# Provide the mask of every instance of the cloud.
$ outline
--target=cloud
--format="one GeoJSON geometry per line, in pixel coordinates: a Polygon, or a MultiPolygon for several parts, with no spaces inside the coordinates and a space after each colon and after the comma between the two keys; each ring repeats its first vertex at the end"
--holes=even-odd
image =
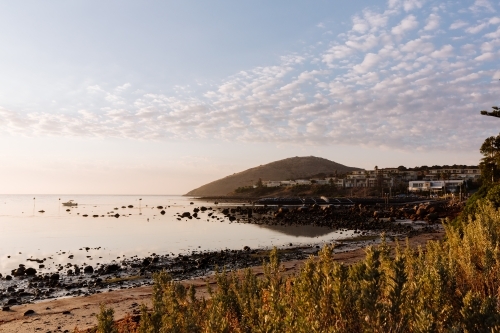
{"type": "Polygon", "coordinates": [[[115,88],[116,91],[118,92],[122,92],[126,90],[131,87],[131,84],[130,83],[126,83],[122,85],[115,88]]]}
{"type": "Polygon", "coordinates": [[[410,15],[405,18],[396,26],[391,30],[392,34],[397,35],[402,35],[406,32],[414,29],[418,26],[418,22],[415,16],[414,15],[410,15]]]}
{"type": "Polygon", "coordinates": [[[475,60],[480,61],[490,61],[495,59],[495,54],[491,52],[487,52],[482,54],[481,55],[476,57],[475,60]]]}
{"type": "Polygon", "coordinates": [[[443,46],[440,50],[437,50],[431,53],[431,57],[436,58],[446,58],[454,56],[453,51],[454,50],[453,46],[448,44],[448,45],[443,46]]]}
{"type": "Polygon", "coordinates": [[[362,63],[358,65],[356,65],[352,68],[357,72],[362,73],[368,72],[367,71],[378,63],[379,63],[380,59],[379,55],[372,53],[367,53],[362,63]]]}
{"type": "Polygon", "coordinates": [[[343,59],[349,56],[354,53],[353,49],[345,45],[335,45],[325,52],[322,56],[322,58],[323,62],[324,62],[330,66],[333,66],[337,60],[343,59]]]}
{"type": "Polygon", "coordinates": [[[473,12],[476,13],[480,13],[484,11],[489,12],[494,12],[496,11],[490,1],[486,0],[475,0],[474,4],[468,8],[473,12]]]}
{"type": "Polygon", "coordinates": [[[470,24],[466,22],[461,20],[457,20],[451,24],[449,28],[452,30],[454,30],[462,28],[469,25],[470,24]]]}
{"type": "Polygon", "coordinates": [[[434,51],[434,45],[430,42],[424,40],[420,38],[414,40],[412,40],[401,46],[401,50],[405,52],[419,53],[423,53],[428,54],[433,51],[434,51]]]}
{"type": "MultiPolygon", "coordinates": [[[[493,86],[491,80],[500,79],[500,73],[494,65],[499,54],[500,40],[494,39],[500,19],[486,15],[480,20],[457,15],[468,7],[437,9],[442,1],[404,1],[388,0],[387,7],[378,11],[368,7],[356,14],[340,35],[323,35],[323,31],[316,29],[318,40],[310,41],[302,51],[277,57],[264,64],[238,71],[216,82],[192,86],[173,87],[176,93],[165,94],[158,91],[141,91],[136,82],[110,86],[102,81],[84,85],[77,102],[63,106],[68,110],[60,112],[60,99],[54,109],[35,112],[0,107],[0,131],[9,133],[35,136],[40,135],[90,137],[115,137],[145,140],[201,140],[308,145],[345,145],[382,146],[409,151],[418,149],[459,151],[478,148],[486,131],[499,130],[470,110],[479,110],[496,103],[498,98],[497,85],[493,86]],[[470,29],[457,40],[457,29],[470,29]],[[426,24],[419,31],[417,18],[426,24]]],[[[489,8],[475,3],[483,12],[489,8]]]]}
{"type": "Polygon", "coordinates": [[[425,31],[429,31],[434,30],[438,28],[440,24],[440,19],[439,15],[432,13],[434,14],[430,14],[429,18],[428,18],[426,26],[424,28],[425,31]]]}
{"type": "Polygon", "coordinates": [[[489,23],[484,22],[486,23],[482,23],[475,26],[470,27],[465,30],[467,33],[476,34],[482,30],[489,25],[487,24],[489,23]]]}

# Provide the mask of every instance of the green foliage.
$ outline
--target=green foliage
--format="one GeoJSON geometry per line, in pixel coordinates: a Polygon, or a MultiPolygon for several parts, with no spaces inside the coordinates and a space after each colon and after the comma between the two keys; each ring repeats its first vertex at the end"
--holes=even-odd
{"type": "MultiPolygon", "coordinates": [[[[239,273],[219,272],[216,277],[217,286],[210,290],[210,299],[197,298],[193,289],[188,289],[170,279],[165,272],[154,276],[153,305],[150,310],[143,307],[141,321],[137,332],[365,332],[498,332],[500,328],[500,212],[487,200],[478,200],[473,214],[460,230],[446,226],[446,239],[441,242],[429,242],[424,250],[398,246],[392,252],[383,240],[381,245],[367,248],[364,260],[350,266],[334,261],[333,248],[327,246],[320,251],[318,257],[309,259],[299,273],[293,276],[285,276],[275,248],[270,255],[269,262],[264,264],[264,274],[258,279],[249,269],[239,273]]],[[[112,312],[102,307],[99,317],[99,332],[112,332],[112,312]]],[[[485,197],[492,196],[500,190],[496,187],[479,195],[485,197]]]]}
{"type": "Polygon", "coordinates": [[[500,184],[496,184],[498,185],[495,185],[490,188],[489,189],[486,196],[486,200],[492,204],[494,208],[498,209],[500,206],[500,184]]]}
{"type": "Polygon", "coordinates": [[[97,316],[98,323],[97,328],[97,333],[116,333],[118,332],[116,326],[115,328],[114,319],[114,310],[110,308],[106,308],[104,304],[101,304],[100,308],[100,312],[97,316]]]}
{"type": "Polygon", "coordinates": [[[468,223],[469,218],[475,219],[476,214],[478,210],[479,205],[484,202],[487,196],[489,191],[492,187],[491,184],[483,184],[479,190],[467,200],[467,202],[464,208],[458,217],[451,223],[454,227],[459,228],[464,224],[468,223]]]}

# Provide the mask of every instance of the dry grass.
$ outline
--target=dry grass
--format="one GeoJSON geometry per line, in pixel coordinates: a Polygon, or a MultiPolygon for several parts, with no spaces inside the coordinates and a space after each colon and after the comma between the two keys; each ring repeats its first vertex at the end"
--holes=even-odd
{"type": "Polygon", "coordinates": [[[500,332],[499,298],[500,294],[500,212],[488,204],[483,202],[474,218],[460,228],[446,228],[446,241],[429,243],[425,251],[421,248],[414,251],[408,246],[398,246],[395,255],[390,255],[389,247],[384,242],[378,246],[367,248],[365,260],[349,266],[333,261],[333,249],[329,247],[322,248],[318,260],[308,260],[303,269],[296,276],[284,276],[281,271],[276,250],[270,253],[270,261],[264,266],[264,277],[260,280],[248,270],[241,274],[221,272],[217,277],[217,289],[211,293],[210,300],[196,298],[194,288],[188,289],[173,281],[163,272],[155,276],[152,309],[142,308],[140,324],[120,325],[113,324],[112,312],[103,308],[100,314],[98,332],[327,332],[500,332]]]}

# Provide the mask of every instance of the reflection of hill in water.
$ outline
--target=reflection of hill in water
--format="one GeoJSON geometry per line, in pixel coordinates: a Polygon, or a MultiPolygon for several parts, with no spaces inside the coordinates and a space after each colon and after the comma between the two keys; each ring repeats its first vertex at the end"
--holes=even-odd
{"type": "Polygon", "coordinates": [[[334,230],[328,228],[315,226],[285,226],[263,225],[258,225],[259,228],[263,228],[267,229],[283,234],[290,236],[301,237],[308,237],[312,238],[326,235],[335,232],[334,230]]]}

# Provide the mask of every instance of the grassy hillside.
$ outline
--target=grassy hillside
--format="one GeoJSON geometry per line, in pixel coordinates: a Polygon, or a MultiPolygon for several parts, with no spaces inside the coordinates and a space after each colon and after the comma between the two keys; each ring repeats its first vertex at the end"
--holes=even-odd
{"type": "Polygon", "coordinates": [[[359,168],[350,167],[322,158],[312,156],[308,157],[295,157],[277,161],[249,169],[226,177],[204,185],[187,193],[186,195],[197,196],[218,196],[227,195],[240,187],[245,187],[254,185],[260,177],[263,180],[284,180],[305,178],[322,173],[326,174],[343,173],[355,170],[359,170],[359,168]]]}

